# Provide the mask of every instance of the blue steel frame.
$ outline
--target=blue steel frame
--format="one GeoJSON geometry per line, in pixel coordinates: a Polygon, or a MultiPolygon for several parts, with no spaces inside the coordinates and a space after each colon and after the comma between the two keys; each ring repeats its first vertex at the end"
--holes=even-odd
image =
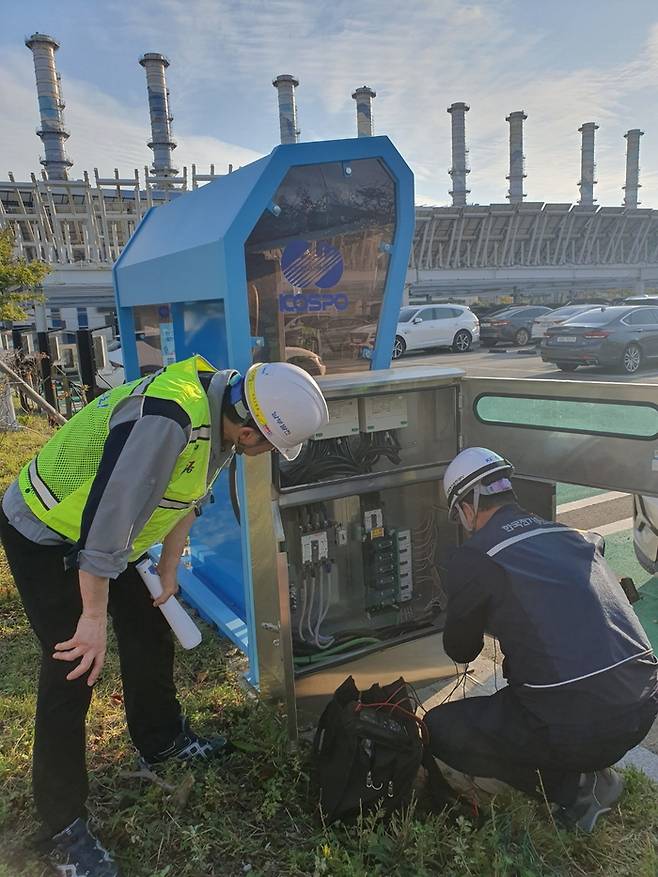
{"type": "MultiPolygon", "coordinates": [[[[115,264],[113,271],[126,380],[139,376],[133,307],[148,305],[171,304],[177,358],[181,359],[197,351],[221,368],[230,366],[244,373],[252,361],[244,247],[247,239],[291,167],[374,158],[381,159],[395,182],[396,224],[371,366],[372,370],[390,367],[397,320],[402,300],[415,222],[413,174],[387,136],[281,145],[269,155],[199,189],[180,196],[167,205],[148,210],[115,264]],[[223,301],[225,326],[220,340],[212,331],[196,337],[202,348],[189,349],[183,322],[185,303],[206,301],[223,301]]],[[[247,654],[250,667],[250,682],[258,686],[258,661],[254,622],[248,521],[243,520],[240,537],[246,601],[244,619],[213,595],[186,570],[181,570],[181,580],[187,599],[247,654]]],[[[238,491],[241,508],[246,508],[243,474],[239,465],[238,491]]]]}

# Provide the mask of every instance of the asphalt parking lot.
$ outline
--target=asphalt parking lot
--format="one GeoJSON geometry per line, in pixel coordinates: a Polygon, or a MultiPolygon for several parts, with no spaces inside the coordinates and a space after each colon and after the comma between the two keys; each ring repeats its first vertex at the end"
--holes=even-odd
{"type": "Polygon", "coordinates": [[[420,354],[406,355],[395,362],[395,367],[404,367],[418,365],[431,365],[462,368],[469,374],[475,376],[553,379],[571,381],[605,381],[647,383],[658,383],[658,368],[642,369],[637,375],[630,377],[620,371],[616,372],[591,366],[580,367],[576,372],[567,373],[561,371],[550,364],[544,363],[535,348],[497,348],[491,349],[477,348],[465,354],[456,354],[446,350],[424,352],[420,354]]]}

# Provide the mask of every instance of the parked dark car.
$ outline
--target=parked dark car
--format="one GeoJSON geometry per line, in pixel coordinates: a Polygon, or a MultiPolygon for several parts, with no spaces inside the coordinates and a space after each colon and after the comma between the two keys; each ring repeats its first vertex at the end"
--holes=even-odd
{"type": "Polygon", "coordinates": [[[511,306],[508,304],[478,304],[470,304],[469,306],[472,312],[475,313],[478,319],[488,319],[492,317],[496,314],[504,310],[508,310],[511,306]]]}
{"type": "Polygon", "coordinates": [[[518,346],[525,346],[531,341],[532,326],[535,319],[549,312],[551,307],[529,305],[527,306],[512,306],[495,314],[493,317],[481,319],[480,324],[480,341],[482,345],[491,347],[500,342],[512,343],[518,346]]]}
{"type": "Polygon", "coordinates": [[[549,329],[541,344],[540,350],[543,361],[552,363],[565,371],[573,371],[580,365],[596,365],[618,368],[628,374],[634,374],[647,362],[658,359],[658,308],[625,305],[598,308],[572,318],[559,326],[549,329]]]}
{"type": "Polygon", "coordinates": [[[643,296],[633,296],[625,298],[620,304],[629,305],[637,305],[658,307],[658,296],[654,295],[645,295],[643,296]]]}

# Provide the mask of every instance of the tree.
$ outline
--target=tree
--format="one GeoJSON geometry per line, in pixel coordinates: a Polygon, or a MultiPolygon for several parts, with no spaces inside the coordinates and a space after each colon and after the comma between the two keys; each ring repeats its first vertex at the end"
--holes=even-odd
{"type": "Polygon", "coordinates": [[[34,291],[43,280],[50,270],[49,266],[43,262],[18,259],[13,256],[14,235],[10,227],[0,230],[0,320],[12,321],[23,319],[25,315],[24,305],[41,297],[34,291]]]}
{"type": "MultiPolygon", "coordinates": [[[[50,270],[49,266],[39,261],[28,262],[23,259],[18,259],[13,256],[14,236],[11,227],[0,229],[0,321],[11,321],[23,319],[26,315],[23,305],[41,298],[35,291],[50,270]]],[[[11,387],[5,376],[0,379],[0,430],[14,429],[18,427],[13,406],[11,387]]]]}

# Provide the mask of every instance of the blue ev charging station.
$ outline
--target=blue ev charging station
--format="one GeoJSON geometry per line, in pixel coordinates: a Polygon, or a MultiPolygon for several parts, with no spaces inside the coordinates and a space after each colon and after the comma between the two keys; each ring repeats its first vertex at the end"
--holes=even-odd
{"type": "MultiPolygon", "coordinates": [[[[414,227],[413,175],[387,136],[277,146],[271,154],[147,213],[113,268],[126,380],[144,375],[156,349],[163,365],[199,353],[218,368],[234,367],[243,373],[255,361],[289,360],[318,376],[389,368],[414,227]]],[[[229,496],[229,476],[224,471],[214,486],[215,503],[208,505],[191,532],[191,563],[180,572],[184,598],[249,656],[250,682],[262,688],[263,655],[259,655],[260,623],[255,609],[254,577],[259,561],[254,555],[254,515],[245,513],[239,526],[229,496]]],[[[249,468],[271,486],[271,474],[256,460],[237,466],[237,499],[243,511],[250,507],[245,472],[249,468]]]]}
{"type": "Polygon", "coordinates": [[[440,485],[447,465],[461,447],[474,444],[499,450],[516,463],[515,489],[523,508],[553,518],[556,480],[658,497],[658,409],[653,385],[575,382],[471,377],[454,368],[389,367],[412,238],[414,213],[412,173],[386,137],[285,145],[260,160],[147,213],[114,268],[126,376],[131,380],[153,368],[198,353],[217,367],[245,370],[255,361],[289,360],[317,375],[330,408],[330,423],[307,442],[298,460],[290,464],[270,454],[239,462],[234,481],[223,472],[214,487],[215,499],[191,530],[191,558],[179,575],[185,599],[249,656],[249,680],[267,697],[284,700],[291,737],[296,734],[299,708],[310,717],[351,671],[361,687],[403,676],[420,686],[455,672],[440,643],[447,599],[441,578],[445,557],[460,537],[449,517],[440,485]]]}

